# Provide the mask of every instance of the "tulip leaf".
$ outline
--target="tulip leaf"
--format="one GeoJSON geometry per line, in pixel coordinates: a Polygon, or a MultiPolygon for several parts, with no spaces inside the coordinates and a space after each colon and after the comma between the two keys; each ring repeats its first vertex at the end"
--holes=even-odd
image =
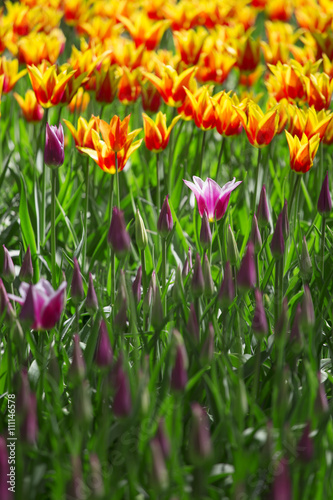
{"type": "Polygon", "coordinates": [[[39,281],[39,263],[37,257],[37,250],[34,232],[31,222],[27,202],[26,189],[26,185],[23,177],[21,174],[21,192],[19,210],[20,221],[21,227],[25,250],[26,250],[29,245],[34,265],[34,282],[39,281]]]}
{"type": "Polygon", "coordinates": [[[189,245],[185,237],[182,229],[172,204],[171,200],[169,198],[169,204],[173,220],[176,227],[175,229],[179,238],[180,238],[182,245],[186,253],[188,250],[189,245]]]}

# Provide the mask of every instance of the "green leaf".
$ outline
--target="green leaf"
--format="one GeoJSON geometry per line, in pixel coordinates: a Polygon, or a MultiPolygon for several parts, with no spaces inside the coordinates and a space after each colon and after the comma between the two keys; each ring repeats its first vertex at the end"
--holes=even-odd
{"type": "Polygon", "coordinates": [[[37,257],[37,250],[34,232],[31,222],[28,209],[26,191],[26,187],[24,179],[21,174],[21,192],[19,209],[19,213],[22,233],[25,251],[29,245],[31,251],[31,255],[34,263],[34,282],[39,281],[39,263],[37,257]]]}

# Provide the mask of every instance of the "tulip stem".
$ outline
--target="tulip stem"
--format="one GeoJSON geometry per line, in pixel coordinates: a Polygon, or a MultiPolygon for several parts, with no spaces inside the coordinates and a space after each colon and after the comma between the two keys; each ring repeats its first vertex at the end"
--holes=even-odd
{"type": "Polygon", "coordinates": [[[53,168],[51,173],[52,181],[51,179],[52,184],[51,201],[51,256],[52,268],[51,266],[52,272],[52,285],[55,290],[57,282],[56,275],[56,226],[55,222],[56,206],[56,182],[57,170],[53,168]]]}
{"type": "MultiPolygon", "coordinates": [[[[46,214],[46,165],[44,161],[44,154],[46,139],[46,125],[48,121],[48,109],[45,109],[43,123],[41,129],[41,133],[44,134],[44,138],[42,150],[43,158],[42,182],[42,199],[41,203],[40,236],[42,244],[43,246],[45,242],[45,236],[46,214]]],[[[37,154],[38,156],[38,149],[37,154]]]]}
{"type": "Polygon", "coordinates": [[[146,291],[146,284],[147,280],[146,275],[145,256],[145,252],[143,248],[140,252],[141,252],[141,259],[142,277],[143,296],[144,297],[145,297],[146,291]]]}
{"type": "Polygon", "coordinates": [[[87,155],[86,163],[85,180],[86,188],[85,199],[84,220],[84,244],[82,260],[82,269],[84,273],[85,271],[85,266],[87,250],[87,217],[89,201],[89,158],[87,155]]]}
{"type": "Polygon", "coordinates": [[[112,215],[113,205],[113,197],[114,179],[114,175],[112,175],[111,178],[109,194],[109,223],[111,224],[112,215]]]}
{"type": "Polygon", "coordinates": [[[166,254],[167,247],[166,238],[162,238],[162,287],[164,293],[163,308],[163,313],[165,317],[167,310],[167,294],[165,289],[166,287],[166,269],[167,265],[166,254]]]}
{"type": "Polygon", "coordinates": [[[258,150],[257,164],[256,177],[255,189],[254,191],[253,210],[253,214],[255,213],[257,196],[258,191],[259,179],[259,172],[261,161],[261,157],[262,153],[260,147],[258,150]]]}
{"type": "Polygon", "coordinates": [[[202,141],[201,152],[199,168],[199,177],[202,178],[203,164],[204,151],[205,147],[206,137],[206,130],[203,131],[202,141]]]}
{"type": "Polygon", "coordinates": [[[255,359],[254,384],[253,382],[253,402],[255,402],[258,396],[258,391],[260,374],[261,356],[261,340],[258,340],[256,348],[255,359]]]}
{"type": "Polygon", "coordinates": [[[12,348],[11,337],[12,329],[10,329],[8,333],[7,340],[7,363],[8,361],[7,370],[7,389],[8,393],[11,393],[12,370],[12,348]]]}
{"type": "Polygon", "coordinates": [[[293,188],[290,199],[290,206],[289,210],[291,214],[291,212],[295,196],[296,191],[301,179],[300,175],[297,175],[297,176],[294,183],[293,188]]]}
{"type": "Polygon", "coordinates": [[[324,270],[325,264],[324,260],[325,252],[325,241],[326,223],[326,218],[324,214],[322,216],[322,223],[321,242],[321,249],[322,271],[322,275],[323,281],[325,275],[324,270]]]}
{"type": "MultiPolygon", "coordinates": [[[[170,133],[168,146],[169,148],[169,160],[167,176],[167,181],[165,184],[165,189],[167,190],[166,195],[171,193],[171,174],[173,161],[174,145],[173,137],[174,133],[174,129],[172,129],[170,133]]],[[[173,108],[171,122],[175,117],[177,112],[177,108],[173,108]]]]}
{"type": "Polygon", "coordinates": [[[319,168],[318,173],[319,181],[317,184],[319,191],[317,194],[317,198],[319,198],[321,188],[322,184],[323,174],[324,169],[323,165],[324,157],[324,146],[322,141],[321,140],[319,147],[319,155],[320,153],[319,160],[320,160],[319,164],[319,168]]]}
{"type": "Polygon", "coordinates": [[[274,297],[275,315],[274,320],[275,318],[275,324],[276,326],[279,317],[280,309],[280,266],[283,266],[282,262],[279,258],[277,261],[276,259],[275,270],[275,290],[274,297]]]}
{"type": "Polygon", "coordinates": [[[117,206],[119,210],[120,208],[120,191],[119,180],[118,163],[117,151],[115,151],[115,161],[116,179],[116,188],[117,202],[117,206]]]}
{"type": "Polygon", "coordinates": [[[225,143],[225,136],[222,136],[221,144],[220,149],[218,160],[216,176],[216,179],[218,179],[220,169],[221,165],[221,163],[223,155],[225,143]]]}
{"type": "Polygon", "coordinates": [[[158,152],[156,155],[156,172],[157,190],[157,214],[159,215],[161,209],[161,205],[160,186],[160,177],[159,166],[160,168],[159,161],[160,156],[158,152]]]}

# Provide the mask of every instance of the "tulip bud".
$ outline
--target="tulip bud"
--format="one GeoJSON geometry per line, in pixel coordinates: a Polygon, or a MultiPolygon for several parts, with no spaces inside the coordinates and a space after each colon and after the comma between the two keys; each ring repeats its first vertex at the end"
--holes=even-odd
{"type": "Polygon", "coordinates": [[[171,231],[173,227],[173,221],[171,212],[168,200],[168,195],[167,195],[163,204],[161,210],[157,224],[157,229],[160,234],[163,238],[167,238],[168,235],[171,231]]]}
{"type": "Polygon", "coordinates": [[[12,320],[14,317],[14,311],[8,297],[7,292],[3,283],[2,279],[0,277],[0,317],[6,311],[5,317],[7,321],[12,320]]]}
{"type": "Polygon", "coordinates": [[[104,319],[100,322],[99,333],[95,353],[94,357],[95,363],[100,367],[104,367],[112,365],[113,353],[108,332],[104,319]]]}
{"type": "Polygon", "coordinates": [[[117,307],[118,311],[114,319],[114,325],[118,331],[123,332],[126,330],[127,318],[127,313],[128,299],[126,281],[125,274],[123,269],[121,269],[120,274],[119,280],[119,284],[117,298],[117,307]]]}
{"type": "Polygon", "coordinates": [[[72,361],[71,365],[69,369],[69,375],[73,382],[78,382],[83,380],[85,376],[86,372],[86,367],[82,351],[80,346],[80,342],[79,335],[75,334],[73,338],[74,342],[72,361]]]}
{"type": "Polygon", "coordinates": [[[199,342],[200,338],[200,330],[198,321],[194,306],[192,303],[190,306],[190,310],[187,325],[187,329],[191,337],[196,343],[199,342]]]}
{"type": "Polygon", "coordinates": [[[156,284],[156,278],[153,279],[153,275],[155,277],[155,271],[153,271],[151,280],[146,294],[143,300],[143,310],[145,314],[148,314],[151,306],[152,300],[153,281],[155,282],[156,284]]]}
{"type": "Polygon", "coordinates": [[[266,188],[263,184],[261,192],[258,206],[257,213],[258,224],[260,228],[264,227],[269,224],[269,211],[267,201],[266,192],[266,188]]]}
{"type": "Polygon", "coordinates": [[[155,438],[157,439],[160,445],[164,458],[166,459],[169,457],[170,453],[170,442],[166,434],[165,427],[165,423],[163,418],[162,417],[159,421],[157,430],[155,438]]]}
{"type": "Polygon", "coordinates": [[[85,303],[88,313],[92,315],[98,310],[98,301],[96,293],[94,287],[93,280],[91,272],[89,272],[89,278],[87,294],[87,295],[85,303]]]}
{"type": "Polygon", "coordinates": [[[76,258],[74,256],[74,267],[71,286],[71,294],[72,302],[76,305],[80,303],[84,298],[84,292],[82,279],[79,264],[76,258]]]}
{"type": "Polygon", "coordinates": [[[284,343],[287,330],[288,326],[288,303],[287,298],[284,298],[282,302],[282,309],[279,317],[275,326],[275,341],[278,342],[284,343]]]}
{"type": "Polygon", "coordinates": [[[288,211],[288,205],[287,200],[285,200],[283,208],[281,214],[282,212],[282,230],[283,236],[285,240],[289,237],[290,230],[289,226],[288,211]]]}
{"type": "Polygon", "coordinates": [[[182,276],[184,280],[192,268],[192,254],[191,247],[189,247],[188,252],[188,254],[185,260],[182,272],[182,276]]]}
{"type": "Polygon", "coordinates": [[[256,272],[254,258],[254,247],[251,241],[248,244],[247,249],[245,255],[242,260],[241,265],[237,277],[237,282],[239,287],[245,290],[250,290],[248,289],[254,288],[256,281],[256,272]]]}
{"type": "Polygon", "coordinates": [[[47,166],[56,168],[61,166],[64,162],[64,134],[61,122],[58,127],[54,126],[50,126],[47,122],[46,127],[46,137],[44,153],[44,162],[47,166]]]}
{"type": "Polygon", "coordinates": [[[123,212],[116,207],[114,207],[113,210],[111,222],[108,234],[108,242],[111,247],[119,258],[124,256],[130,249],[131,240],[128,231],[127,233],[123,212]]]}
{"type": "Polygon", "coordinates": [[[24,323],[30,327],[33,323],[35,319],[35,302],[33,292],[33,285],[30,284],[26,297],[24,304],[22,306],[20,314],[20,319],[22,323],[24,323]]]}
{"type": "Polygon", "coordinates": [[[210,297],[214,294],[215,288],[214,289],[214,284],[211,273],[211,270],[207,254],[205,252],[203,260],[203,266],[202,268],[204,280],[204,292],[205,296],[210,297]]]}
{"type": "Polygon", "coordinates": [[[160,443],[158,439],[155,438],[150,441],[150,447],[152,455],[152,470],[153,480],[159,487],[163,489],[167,487],[168,481],[168,473],[160,443]]]}
{"type": "Polygon", "coordinates": [[[191,406],[192,414],[192,422],[189,439],[189,449],[191,462],[196,465],[201,465],[207,461],[212,455],[212,446],[209,428],[209,423],[206,411],[197,403],[193,403],[191,406]]]}
{"type": "Polygon", "coordinates": [[[227,235],[227,259],[230,263],[232,265],[238,264],[237,263],[239,259],[239,253],[236,241],[234,235],[230,225],[228,226],[227,235]]]}
{"type": "Polygon", "coordinates": [[[174,283],[172,294],[173,299],[175,303],[181,302],[183,298],[185,293],[184,291],[184,287],[182,273],[179,265],[176,270],[175,282],[174,283]]]}
{"type": "Polygon", "coordinates": [[[290,343],[293,354],[299,355],[303,348],[303,339],[300,328],[301,308],[300,304],[298,304],[297,307],[293,324],[291,331],[290,338],[290,343]]]}
{"type": "Polygon", "coordinates": [[[128,416],[131,412],[132,407],[132,403],[128,377],[122,367],[122,359],[120,358],[117,363],[115,370],[115,388],[116,392],[114,397],[113,406],[113,411],[116,417],[123,417],[128,416]]]}
{"type": "Polygon", "coordinates": [[[323,182],[317,205],[318,212],[321,214],[327,215],[331,212],[332,208],[332,201],[329,189],[329,185],[328,172],[327,172],[323,182]]]}
{"type": "Polygon", "coordinates": [[[176,391],[183,391],[185,388],[188,380],[187,371],[187,355],[186,350],[179,333],[177,332],[173,332],[176,337],[176,352],[175,363],[171,373],[171,388],[176,391]]]}
{"type": "Polygon", "coordinates": [[[210,247],[212,240],[212,236],[210,227],[209,222],[206,211],[205,211],[202,218],[201,228],[200,235],[200,241],[203,249],[206,249],[210,247]]]}
{"type": "Polygon", "coordinates": [[[104,488],[101,465],[97,454],[91,454],[89,458],[91,472],[90,475],[89,487],[90,485],[91,492],[94,498],[99,498],[103,497],[105,492],[104,488]]]}
{"type": "Polygon", "coordinates": [[[307,331],[313,327],[315,323],[314,308],[310,290],[308,286],[309,285],[304,285],[304,293],[301,308],[301,324],[304,331],[307,331]]]}
{"type": "Polygon", "coordinates": [[[24,418],[21,427],[21,439],[25,442],[30,444],[34,444],[37,439],[38,430],[37,409],[37,402],[36,395],[30,392],[29,397],[29,402],[25,410],[24,418]]]}
{"type": "Polygon", "coordinates": [[[289,468],[287,459],[282,458],[279,463],[275,471],[273,484],[272,489],[272,500],[292,500],[292,486],[290,476],[289,468]]]}
{"type": "MultiPolygon", "coordinates": [[[[6,441],[4,437],[0,436],[0,492],[0,496],[1,500],[12,500],[13,498],[12,492],[8,489],[11,485],[6,481],[10,482],[10,475],[9,462],[8,451],[6,451],[11,449],[7,447],[8,443],[6,441]]],[[[15,486],[15,480],[14,482],[14,488],[15,486]]]]}
{"type": "Polygon", "coordinates": [[[4,253],[3,268],[2,275],[5,280],[10,283],[14,281],[15,277],[15,269],[14,264],[10,255],[4,244],[3,246],[4,253]]]}
{"type": "Polygon", "coordinates": [[[218,297],[218,301],[221,307],[228,307],[233,301],[235,297],[235,292],[232,274],[232,269],[228,260],[225,265],[224,274],[223,280],[219,292],[218,297]]]}
{"type": "Polygon", "coordinates": [[[318,375],[318,379],[319,383],[318,390],[315,402],[315,408],[318,414],[324,414],[329,411],[329,407],[327,397],[325,392],[325,388],[323,383],[321,383],[321,376],[319,371],[318,375]]]}
{"type": "Polygon", "coordinates": [[[141,292],[142,272],[142,266],[139,266],[136,276],[132,284],[132,291],[136,304],[137,304],[140,302],[141,298],[141,292]]]}
{"type": "Polygon", "coordinates": [[[206,337],[204,343],[203,343],[200,355],[200,359],[205,365],[205,363],[209,363],[213,359],[214,353],[214,349],[215,335],[214,328],[211,322],[210,322],[208,326],[208,332],[206,333],[206,337]]]}
{"type": "Polygon", "coordinates": [[[30,248],[28,245],[26,253],[23,259],[21,268],[19,276],[22,281],[31,282],[31,281],[33,277],[33,268],[31,254],[30,248]]]}
{"type": "Polygon", "coordinates": [[[73,390],[73,413],[74,417],[79,426],[82,422],[82,424],[86,425],[90,423],[93,416],[93,410],[91,401],[91,397],[89,384],[87,380],[83,380],[83,381],[77,384],[73,390]]]}
{"type": "Polygon", "coordinates": [[[259,229],[256,215],[254,213],[252,221],[252,226],[251,230],[250,239],[252,242],[254,246],[254,250],[255,254],[258,254],[262,246],[262,241],[259,229]]]}
{"type": "Polygon", "coordinates": [[[273,235],[271,242],[271,249],[273,256],[277,259],[281,258],[283,256],[285,249],[285,244],[283,234],[283,217],[282,212],[281,212],[278,217],[273,235]]]}
{"type": "Polygon", "coordinates": [[[310,436],[310,422],[308,422],[298,443],[297,446],[296,450],[298,458],[303,462],[308,463],[306,462],[311,462],[312,459],[314,454],[314,446],[312,438],[310,436]]]}
{"type": "Polygon", "coordinates": [[[151,319],[151,323],[154,329],[157,331],[161,330],[162,326],[163,326],[164,320],[163,310],[161,298],[159,286],[155,286],[152,290],[152,306],[151,319]]]}
{"type": "Polygon", "coordinates": [[[312,269],[312,264],[307,245],[305,237],[303,237],[301,254],[300,263],[299,268],[300,266],[300,274],[301,278],[305,281],[310,281],[312,276],[313,268],[312,269]]]}
{"type": "Polygon", "coordinates": [[[140,250],[144,250],[148,243],[148,239],[146,230],[144,224],[143,220],[139,211],[138,209],[136,213],[135,224],[135,229],[136,241],[137,245],[140,250]]]}
{"type": "Polygon", "coordinates": [[[200,296],[203,294],[205,287],[204,280],[201,263],[200,256],[197,252],[195,261],[193,274],[192,279],[192,291],[194,296],[200,296]]]}
{"type": "Polygon", "coordinates": [[[268,332],[268,326],[262,298],[262,294],[257,288],[255,291],[256,306],[252,323],[252,328],[254,332],[257,337],[265,336],[268,332]]]}

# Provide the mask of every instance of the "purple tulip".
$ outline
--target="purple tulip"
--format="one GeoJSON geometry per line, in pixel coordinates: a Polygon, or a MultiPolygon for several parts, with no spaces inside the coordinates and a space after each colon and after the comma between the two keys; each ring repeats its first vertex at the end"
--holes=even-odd
{"type": "Polygon", "coordinates": [[[90,314],[94,314],[97,311],[98,307],[98,301],[93,282],[92,274],[90,272],[89,275],[89,281],[87,295],[85,303],[87,309],[90,314]]]}
{"type": "Polygon", "coordinates": [[[44,163],[50,167],[59,167],[63,164],[64,160],[64,134],[62,125],[60,123],[58,127],[54,126],[50,126],[47,122],[46,127],[46,138],[44,154],[44,163]]]}
{"type": "Polygon", "coordinates": [[[176,355],[175,359],[174,366],[171,373],[171,388],[176,391],[182,391],[185,389],[188,379],[187,370],[187,366],[188,362],[187,359],[187,355],[184,344],[178,341],[176,348],[176,355]]]}
{"type": "Polygon", "coordinates": [[[184,180],[184,183],[194,192],[198,205],[199,214],[202,217],[205,211],[210,222],[214,221],[216,216],[216,220],[220,220],[226,212],[228,205],[231,193],[242,181],[235,182],[235,178],[231,181],[230,181],[221,188],[213,179],[207,178],[205,182],[197,176],[193,176],[194,183],[184,180]]]}
{"type": "Polygon", "coordinates": [[[19,290],[21,297],[10,294],[8,294],[8,297],[22,305],[20,316],[21,320],[26,320],[32,324],[31,328],[35,330],[48,330],[54,327],[59,320],[65,304],[65,296],[67,284],[65,281],[61,283],[60,287],[55,291],[47,280],[42,278],[37,284],[31,285],[25,282],[21,283],[19,290]]]}
{"type": "Polygon", "coordinates": [[[328,172],[327,172],[323,182],[321,190],[318,201],[317,208],[319,213],[322,214],[326,215],[330,213],[332,209],[332,201],[329,189],[329,185],[328,172]]]}
{"type": "Polygon", "coordinates": [[[130,249],[131,242],[129,234],[127,231],[123,212],[116,207],[114,207],[113,210],[111,222],[108,234],[108,242],[118,257],[123,257],[130,249]]]}
{"type": "Polygon", "coordinates": [[[100,324],[99,330],[99,334],[95,352],[95,356],[94,359],[96,364],[100,367],[111,366],[113,358],[113,353],[108,332],[106,325],[103,319],[100,324]]]}
{"type": "Polygon", "coordinates": [[[268,333],[268,325],[264,307],[263,302],[262,294],[257,288],[255,291],[256,306],[252,323],[252,328],[255,334],[260,338],[268,333]]]}
{"type": "Polygon", "coordinates": [[[267,202],[266,192],[266,188],[264,184],[261,191],[260,198],[257,211],[257,216],[259,227],[264,227],[269,224],[269,210],[267,202]]]}
{"type": "Polygon", "coordinates": [[[237,282],[239,287],[245,290],[250,290],[248,289],[254,288],[256,281],[256,272],[254,258],[254,247],[251,241],[248,244],[246,252],[242,260],[240,268],[238,272],[237,278],[237,282]]]}
{"type": "Polygon", "coordinates": [[[3,264],[3,268],[2,275],[5,280],[10,283],[14,281],[15,277],[15,269],[13,261],[11,257],[7,248],[3,244],[4,257],[3,264]]]}
{"type": "Polygon", "coordinates": [[[282,458],[279,463],[276,471],[272,487],[272,500],[292,500],[292,486],[291,482],[289,469],[288,462],[286,458],[282,458]]]}
{"type": "Polygon", "coordinates": [[[191,407],[192,413],[192,419],[189,440],[189,446],[192,464],[201,465],[212,456],[212,444],[210,434],[208,417],[206,411],[197,403],[192,403],[191,407]]]}
{"type": "Polygon", "coordinates": [[[26,253],[23,259],[21,268],[19,276],[22,281],[24,281],[31,282],[31,281],[33,277],[33,268],[31,254],[30,248],[28,245],[26,253]]]}
{"type": "Polygon", "coordinates": [[[168,234],[172,231],[173,225],[173,220],[168,200],[168,195],[167,195],[161,209],[159,217],[157,224],[157,229],[160,234],[163,238],[167,238],[168,234]]]}

